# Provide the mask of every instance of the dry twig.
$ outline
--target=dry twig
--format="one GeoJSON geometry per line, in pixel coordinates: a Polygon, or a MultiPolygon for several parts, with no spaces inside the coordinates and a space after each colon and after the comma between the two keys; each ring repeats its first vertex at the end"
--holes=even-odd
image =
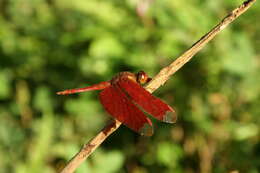
{"type": "MultiPolygon", "coordinates": [[[[235,9],[229,14],[217,25],[210,31],[206,34],[185,52],[180,56],[172,63],[168,66],[162,69],[145,88],[147,90],[152,93],[154,91],[166,82],[172,74],[173,74],[178,70],[186,63],[199,51],[211,40],[222,30],[227,26],[239,16],[245,12],[256,0],[246,0],[242,5],[235,9]]],[[[82,148],[69,162],[66,166],[60,173],[73,173],[76,168],[99,146],[103,141],[121,125],[121,122],[117,121],[118,120],[114,120],[108,125],[95,137],[82,147],[82,148]]]]}

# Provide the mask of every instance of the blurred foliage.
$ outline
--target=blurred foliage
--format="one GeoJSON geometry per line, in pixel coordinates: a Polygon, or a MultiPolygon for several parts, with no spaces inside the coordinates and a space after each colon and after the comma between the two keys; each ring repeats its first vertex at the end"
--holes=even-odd
{"type": "MultiPolygon", "coordinates": [[[[39,172],[53,173],[61,169],[72,156],[105,125],[109,117],[98,102],[98,91],[68,96],[57,96],[54,92],[68,88],[81,87],[108,80],[119,71],[129,71],[136,72],[142,69],[152,76],[182,53],[211,28],[232,9],[243,2],[235,0],[210,0],[206,1],[196,0],[110,0],[0,0],[0,149],[0,172],[34,173],[39,172]]],[[[159,172],[163,173],[200,172],[205,173],[210,172],[219,173],[237,170],[241,172],[256,173],[260,171],[260,70],[260,42],[259,3],[255,5],[212,41],[186,65],[180,70],[162,87],[153,93],[175,107],[179,116],[178,122],[173,125],[155,122],[155,135],[149,138],[142,137],[123,126],[108,138],[76,172],[111,173],[117,172],[142,173],[159,172]]]]}

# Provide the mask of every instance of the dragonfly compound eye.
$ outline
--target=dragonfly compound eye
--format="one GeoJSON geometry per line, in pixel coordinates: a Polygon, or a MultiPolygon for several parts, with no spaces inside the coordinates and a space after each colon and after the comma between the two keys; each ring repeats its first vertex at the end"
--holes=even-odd
{"type": "Polygon", "coordinates": [[[141,71],[137,73],[137,82],[141,84],[145,84],[146,83],[148,79],[148,75],[143,71],[141,71]]]}

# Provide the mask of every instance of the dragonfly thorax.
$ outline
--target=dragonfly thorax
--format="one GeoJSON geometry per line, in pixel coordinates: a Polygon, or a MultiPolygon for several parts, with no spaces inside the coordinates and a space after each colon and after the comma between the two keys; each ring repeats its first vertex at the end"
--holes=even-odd
{"type": "Polygon", "coordinates": [[[128,79],[128,80],[130,79],[132,81],[137,82],[137,79],[135,74],[130,72],[121,72],[119,73],[115,76],[112,78],[111,83],[111,84],[115,84],[116,83],[120,80],[128,79]]]}

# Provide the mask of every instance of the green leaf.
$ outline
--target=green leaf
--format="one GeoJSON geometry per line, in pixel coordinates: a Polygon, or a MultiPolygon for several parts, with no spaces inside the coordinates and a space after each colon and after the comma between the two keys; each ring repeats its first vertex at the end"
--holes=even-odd
{"type": "Polygon", "coordinates": [[[181,147],[173,143],[165,142],[161,142],[163,143],[159,143],[157,147],[157,156],[159,163],[160,163],[166,166],[172,167],[176,167],[178,165],[179,161],[183,156],[183,151],[181,147]]]}
{"type": "Polygon", "coordinates": [[[110,173],[118,172],[119,170],[123,165],[124,158],[121,152],[117,151],[111,151],[107,152],[101,152],[93,155],[95,161],[94,170],[93,172],[97,172],[110,173]]]}
{"type": "Polygon", "coordinates": [[[0,100],[3,99],[5,99],[9,97],[10,95],[11,88],[10,87],[10,80],[11,82],[10,73],[9,75],[8,71],[0,71],[0,82],[1,80],[0,85],[0,100]]]}

